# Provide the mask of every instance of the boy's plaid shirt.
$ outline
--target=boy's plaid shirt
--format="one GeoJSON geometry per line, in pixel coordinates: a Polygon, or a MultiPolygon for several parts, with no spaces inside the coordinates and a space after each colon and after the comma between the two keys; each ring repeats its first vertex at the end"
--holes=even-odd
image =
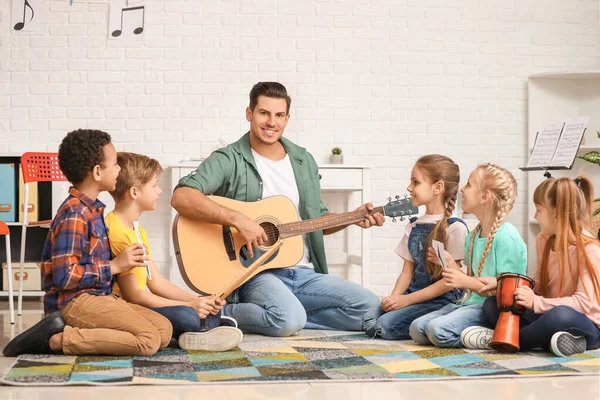
{"type": "Polygon", "coordinates": [[[76,189],[71,187],[68,197],[60,207],[50,229],[43,251],[41,267],[43,283],[43,288],[46,292],[44,299],[45,313],[47,314],[62,309],[74,298],[84,293],[95,295],[110,295],[112,291],[111,283],[112,277],[110,266],[111,252],[106,227],[103,216],[105,205],[99,200],[93,200],[76,189]]]}

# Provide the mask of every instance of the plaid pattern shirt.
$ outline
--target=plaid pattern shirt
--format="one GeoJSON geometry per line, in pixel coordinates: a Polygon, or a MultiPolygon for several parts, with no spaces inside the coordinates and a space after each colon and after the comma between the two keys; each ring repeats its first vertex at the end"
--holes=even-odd
{"type": "Polygon", "coordinates": [[[111,252],[104,220],[103,213],[105,206],[101,201],[91,199],[76,189],[71,187],[68,197],[60,207],[54,219],[43,250],[41,267],[43,282],[43,288],[46,293],[44,297],[44,305],[46,314],[63,309],[71,300],[84,293],[95,295],[106,295],[111,294],[112,289],[111,285],[112,277],[110,266],[111,252]]]}

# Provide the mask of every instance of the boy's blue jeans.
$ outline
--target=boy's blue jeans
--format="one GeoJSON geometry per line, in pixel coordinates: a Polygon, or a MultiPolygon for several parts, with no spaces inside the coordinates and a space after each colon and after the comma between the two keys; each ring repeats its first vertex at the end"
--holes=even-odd
{"type": "Polygon", "coordinates": [[[154,308],[152,310],[164,316],[170,321],[173,327],[173,339],[177,340],[182,333],[187,332],[196,332],[205,331],[219,326],[220,322],[221,312],[216,315],[209,315],[206,319],[201,319],[197,311],[190,307],[184,306],[167,306],[169,307],[154,308]]]}

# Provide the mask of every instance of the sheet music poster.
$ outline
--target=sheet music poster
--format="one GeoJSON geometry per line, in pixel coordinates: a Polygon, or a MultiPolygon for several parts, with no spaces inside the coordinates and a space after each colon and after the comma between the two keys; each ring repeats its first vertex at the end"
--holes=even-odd
{"type": "Polygon", "coordinates": [[[109,39],[133,41],[141,40],[143,36],[145,16],[145,6],[141,4],[131,5],[131,6],[125,1],[110,4],[109,29],[108,35],[109,39]]]}
{"type": "Polygon", "coordinates": [[[563,167],[568,168],[572,166],[588,122],[590,117],[578,117],[574,118],[570,118],[564,121],[547,124],[538,132],[532,153],[525,168],[563,167]]]}

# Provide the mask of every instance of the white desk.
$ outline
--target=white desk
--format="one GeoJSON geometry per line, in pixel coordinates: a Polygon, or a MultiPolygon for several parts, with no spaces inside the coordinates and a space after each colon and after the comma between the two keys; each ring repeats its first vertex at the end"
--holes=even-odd
{"type": "MultiPolygon", "coordinates": [[[[360,165],[325,164],[319,166],[319,172],[321,176],[321,186],[323,192],[342,192],[348,194],[348,209],[352,210],[367,201],[371,201],[370,166],[360,165]],[[360,202],[353,204],[351,194],[355,192],[360,195],[360,202]]],[[[361,230],[360,253],[357,257],[350,255],[350,249],[353,249],[351,234],[346,234],[346,247],[348,251],[344,253],[348,265],[354,264],[361,265],[360,284],[369,287],[369,265],[370,229],[361,230]]],[[[181,178],[187,175],[196,169],[200,161],[182,163],[169,166],[171,178],[171,189],[173,190],[181,178]]],[[[169,245],[169,251],[170,261],[168,274],[170,281],[181,287],[186,287],[181,277],[174,252],[171,229],[170,228],[169,245]]],[[[175,219],[176,211],[171,208],[171,222],[175,219]]]]}

